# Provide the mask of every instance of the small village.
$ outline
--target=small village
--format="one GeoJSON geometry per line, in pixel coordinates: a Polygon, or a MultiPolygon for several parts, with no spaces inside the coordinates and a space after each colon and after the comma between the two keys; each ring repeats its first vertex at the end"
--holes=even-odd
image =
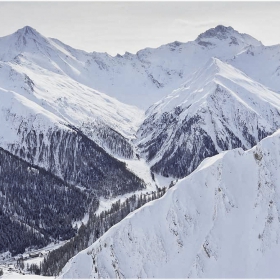
{"type": "MultiPolygon", "coordinates": [[[[38,250],[30,249],[24,253],[13,256],[8,252],[0,254],[0,270],[2,270],[4,276],[14,275],[15,276],[36,274],[36,267],[40,267],[40,264],[47,255],[52,251],[65,244],[65,240],[64,242],[52,243],[44,248],[38,250]]],[[[1,274],[0,277],[1,279],[1,274]]]]}

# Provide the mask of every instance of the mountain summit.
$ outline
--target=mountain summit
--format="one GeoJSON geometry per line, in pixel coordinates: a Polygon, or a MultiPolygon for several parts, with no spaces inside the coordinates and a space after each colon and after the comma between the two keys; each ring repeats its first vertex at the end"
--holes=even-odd
{"type": "Polygon", "coordinates": [[[206,38],[217,37],[215,38],[221,39],[225,39],[237,32],[236,30],[235,30],[231,27],[226,27],[222,25],[219,25],[214,28],[212,28],[199,35],[197,39],[206,38]]]}
{"type": "Polygon", "coordinates": [[[152,171],[167,177],[177,177],[181,178],[191,173],[200,163],[204,158],[212,156],[222,151],[237,148],[249,149],[263,138],[280,128],[280,96],[253,80],[237,69],[213,57],[180,88],[174,91],[165,98],[153,105],[146,113],[146,119],[138,131],[138,145],[142,152],[150,163],[152,171]]]}
{"type": "Polygon", "coordinates": [[[199,35],[195,41],[201,45],[206,46],[217,45],[219,41],[225,41],[227,42],[229,46],[238,45],[240,45],[244,47],[247,45],[259,46],[263,44],[262,43],[251,36],[247,34],[242,34],[237,31],[231,27],[226,27],[222,25],[219,25],[214,28],[212,28],[199,35]]]}
{"type": "Polygon", "coordinates": [[[36,31],[37,30],[29,26],[26,26],[22,28],[16,31],[18,32],[15,33],[21,34],[23,36],[38,36],[38,35],[42,36],[36,31]]]}
{"type": "MultiPolygon", "coordinates": [[[[49,39],[45,37],[38,32],[30,26],[25,26],[14,33],[10,35],[0,38],[0,60],[5,61],[10,61],[14,59],[18,55],[27,54],[25,53],[31,54],[35,57],[39,55],[48,55],[47,49],[50,48],[51,43],[50,43],[49,39]]],[[[29,58],[32,59],[32,56],[29,58]]]]}

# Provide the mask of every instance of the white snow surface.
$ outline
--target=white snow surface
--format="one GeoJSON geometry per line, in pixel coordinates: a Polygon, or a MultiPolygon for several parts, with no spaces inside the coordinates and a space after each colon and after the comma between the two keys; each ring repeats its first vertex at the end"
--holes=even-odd
{"type": "MultiPolygon", "coordinates": [[[[0,92],[1,96],[0,111],[0,121],[1,125],[0,138],[0,147],[7,148],[11,144],[20,143],[22,136],[19,132],[20,125],[26,124],[28,132],[32,129],[45,133],[51,128],[68,129],[68,124],[81,130],[101,146],[102,142],[94,131],[94,126],[107,126],[121,134],[129,141],[134,138],[137,129],[144,117],[144,112],[136,107],[124,104],[113,98],[76,81],[65,69],[66,62],[62,62],[62,57],[71,57],[73,63],[74,56],[50,39],[46,38],[30,27],[26,27],[13,34],[0,39],[0,92]],[[92,127],[92,131],[88,131],[85,127],[92,127]],[[61,65],[65,66],[62,71],[61,65]]],[[[78,75],[82,75],[75,70],[72,70],[78,75]]],[[[68,66],[72,69],[73,65],[67,64],[68,66]]]]}
{"type": "MultiPolygon", "coordinates": [[[[95,133],[95,126],[108,126],[122,135],[132,143],[138,128],[145,118],[143,109],[147,109],[146,116],[147,123],[139,130],[137,143],[145,144],[160,132],[160,127],[155,125],[164,113],[174,112],[179,105],[182,110],[174,125],[168,129],[169,137],[153,161],[147,164],[144,159],[136,160],[119,159],[127,163],[127,167],[147,183],[147,191],[154,190],[157,183],[160,187],[170,184],[173,179],[155,175],[155,183],[148,167],[158,161],[171,144],[173,137],[180,127],[184,118],[199,115],[203,120],[200,124],[215,143],[217,134],[227,143],[227,128],[241,139],[244,147],[249,148],[249,144],[240,131],[240,127],[246,126],[250,134],[257,137],[258,128],[265,128],[269,133],[279,128],[280,99],[276,92],[280,92],[280,52],[279,45],[267,47],[247,34],[241,34],[230,27],[218,26],[203,33],[195,41],[186,43],[174,42],[154,49],[147,48],[136,53],[113,57],[105,53],[88,53],[68,46],[58,40],[45,37],[32,28],[27,26],[8,36],[0,38],[0,146],[6,149],[12,144],[21,145],[22,128],[27,128],[26,134],[32,129],[45,133],[51,128],[68,130],[70,125],[82,129],[93,140],[102,146],[102,141],[95,133]]],[[[277,267],[279,230],[279,199],[280,131],[258,144],[254,149],[245,152],[241,149],[225,152],[215,145],[220,155],[205,160],[194,173],[178,182],[164,197],[137,210],[112,228],[90,247],[71,259],[62,272],[62,278],[122,278],[168,278],[203,277],[207,278],[230,277],[279,277],[279,271],[277,267]]],[[[101,200],[100,211],[107,208],[112,201],[101,200]]],[[[175,145],[180,146],[184,142],[183,135],[175,145]]]]}
{"type": "MultiPolygon", "coordinates": [[[[34,70],[38,73],[38,67],[45,71],[57,74],[89,87],[99,92],[103,92],[115,98],[124,103],[134,105],[142,109],[146,109],[174,89],[178,87],[196,71],[203,66],[209,58],[216,57],[223,61],[230,61],[251,48],[265,49],[261,42],[246,34],[242,34],[230,27],[218,26],[203,33],[195,41],[183,43],[177,41],[155,48],[146,48],[134,54],[126,52],[123,56],[119,55],[113,57],[105,53],[94,52],[90,53],[70,47],[56,39],[46,38],[33,28],[26,26],[13,34],[0,38],[0,60],[6,63],[34,70]]],[[[259,68],[248,68],[240,57],[240,67],[256,78],[260,78],[264,84],[271,85],[269,75],[263,75],[264,71],[259,72],[259,68]]],[[[267,62],[271,71],[275,68],[275,62],[267,62]]],[[[274,80],[278,90],[280,91],[280,86],[276,76],[274,80]]],[[[276,51],[270,50],[267,55],[271,55],[276,51]]],[[[63,89],[63,83],[58,87],[63,89]]],[[[257,55],[255,59],[259,61],[257,55]]],[[[265,60],[260,57],[260,61],[265,60]]]]}
{"type": "Polygon", "coordinates": [[[261,45],[259,46],[250,46],[246,48],[235,56],[226,61],[235,67],[241,70],[254,79],[259,82],[263,84],[275,92],[280,93],[280,78],[279,80],[280,72],[280,45],[266,46],[261,45]]]}
{"type": "Polygon", "coordinates": [[[55,279],[55,277],[51,277],[47,276],[49,277],[39,275],[35,275],[27,274],[25,275],[13,272],[7,272],[7,274],[6,274],[1,278],[4,279],[46,279],[44,280],[51,279],[55,279]]]}
{"type": "Polygon", "coordinates": [[[210,58],[196,73],[179,88],[175,90],[164,98],[153,105],[146,112],[146,118],[137,133],[137,144],[143,146],[143,152],[149,146],[152,140],[162,134],[168,135],[154,158],[149,162],[151,166],[160,160],[164,154],[168,152],[172,146],[186,146],[191,150],[197,136],[194,132],[192,141],[189,140],[191,134],[185,134],[182,130],[183,125],[189,120],[199,118],[196,125],[204,130],[211,138],[218,153],[224,150],[217,144],[217,137],[225,143],[229,145],[228,149],[235,148],[231,146],[229,139],[234,135],[241,141],[241,145],[245,148],[250,148],[253,146],[245,136],[251,135],[258,140],[258,129],[271,133],[275,132],[280,126],[280,95],[272,91],[236,68],[216,58],[210,58]],[[243,128],[247,129],[245,135],[243,133],[243,128]],[[169,124],[166,119],[172,119],[169,124]]]}
{"type": "Polygon", "coordinates": [[[240,148],[222,153],[211,158],[205,159],[193,173],[181,180],[161,198],[145,205],[132,213],[118,224],[113,227],[92,245],[71,259],[64,268],[60,277],[65,278],[218,278],[278,278],[280,271],[278,261],[280,254],[279,238],[280,234],[280,184],[280,130],[264,139],[253,148],[245,152],[240,148]]]}

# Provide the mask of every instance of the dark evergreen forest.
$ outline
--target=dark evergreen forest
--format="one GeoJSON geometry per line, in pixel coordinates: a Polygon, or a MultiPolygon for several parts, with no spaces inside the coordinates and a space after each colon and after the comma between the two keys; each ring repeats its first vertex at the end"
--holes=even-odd
{"type": "Polygon", "coordinates": [[[148,202],[159,198],[165,194],[166,190],[165,187],[149,194],[144,195],[142,194],[138,196],[134,195],[128,198],[122,203],[118,200],[117,202],[112,204],[112,206],[109,210],[101,212],[100,215],[96,215],[92,208],[87,224],[81,226],[78,231],[77,235],[64,245],[61,247],[49,253],[47,257],[44,260],[39,269],[41,274],[45,276],[58,276],[62,269],[68,261],[70,259],[80,251],[86,248],[94,242],[107,231],[107,230],[120,221],[133,211],[139,208],[148,202]]]}
{"type": "Polygon", "coordinates": [[[30,247],[41,247],[53,240],[65,240],[74,236],[76,231],[72,226],[72,221],[81,220],[86,212],[90,204],[98,206],[96,197],[89,192],[83,192],[77,188],[65,183],[54,175],[40,168],[31,165],[0,148],[0,253],[9,250],[13,255],[24,252],[25,248],[30,247]]]}
{"type": "MultiPolygon", "coordinates": [[[[19,156],[29,163],[40,166],[69,184],[81,186],[87,189],[93,190],[97,196],[103,196],[107,197],[124,194],[130,192],[145,188],[145,183],[126,168],[126,164],[109,155],[106,151],[89,138],[77,128],[69,126],[69,129],[49,129],[47,133],[41,133],[33,129],[28,131],[27,124],[22,124],[18,131],[22,134],[22,143],[18,145],[10,145],[9,149],[14,154],[19,156]]],[[[117,138],[111,137],[106,141],[117,142],[113,145],[121,146],[123,142],[117,138]]]]}
{"type": "Polygon", "coordinates": [[[14,145],[10,146],[10,152],[0,149],[0,253],[8,250],[14,255],[24,252],[27,247],[36,248],[42,247],[55,240],[68,240],[76,235],[77,229],[72,226],[73,222],[81,220],[89,210],[94,212],[98,206],[98,200],[100,196],[109,197],[123,194],[145,188],[145,183],[126,168],[126,164],[112,157],[79,130],[73,127],[68,130],[51,130],[45,135],[34,130],[27,131],[23,123],[18,132],[22,134],[22,143],[18,146],[14,145]]]}

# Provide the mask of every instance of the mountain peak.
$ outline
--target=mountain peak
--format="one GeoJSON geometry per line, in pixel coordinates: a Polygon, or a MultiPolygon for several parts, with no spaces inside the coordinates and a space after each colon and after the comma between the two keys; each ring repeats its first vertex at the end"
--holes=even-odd
{"type": "Polygon", "coordinates": [[[223,62],[217,58],[213,57],[211,57],[211,58],[207,60],[203,67],[198,71],[196,73],[193,77],[194,80],[198,80],[200,82],[197,84],[206,84],[211,80],[212,80],[218,75],[220,75],[225,72],[231,72],[233,68],[235,73],[236,72],[241,72],[236,69],[230,65],[224,62],[223,62]]]}
{"type": "Polygon", "coordinates": [[[220,41],[225,42],[229,44],[229,46],[237,46],[239,45],[244,47],[247,46],[252,45],[257,46],[262,45],[261,42],[249,35],[240,33],[234,29],[230,26],[227,27],[222,25],[219,25],[214,28],[209,29],[203,33],[200,34],[195,41],[199,44],[203,46],[216,45],[218,41],[220,41]]]}
{"type": "Polygon", "coordinates": [[[20,29],[19,29],[14,33],[0,38],[1,51],[0,52],[0,60],[7,61],[14,59],[18,55],[24,52],[29,53],[35,53],[39,51],[41,54],[46,52],[44,51],[47,45],[49,47],[49,40],[38,32],[33,28],[29,26],[26,26],[20,29]]]}
{"type": "Polygon", "coordinates": [[[213,99],[218,92],[222,91],[230,93],[234,93],[233,99],[237,97],[238,101],[242,100],[243,104],[250,102],[247,97],[254,98],[266,99],[270,98],[270,103],[278,107],[280,103],[280,99],[262,85],[246,76],[243,72],[229,64],[218,59],[219,58],[212,57],[197,71],[193,75],[193,76],[178,88],[161,100],[151,106],[148,112],[152,114],[151,112],[170,112],[179,106],[190,113],[193,109],[195,113],[199,107],[204,107],[207,102],[213,99]],[[193,104],[197,105],[190,107],[193,104]]]}
{"type": "Polygon", "coordinates": [[[17,32],[25,35],[29,34],[29,33],[33,34],[38,31],[35,30],[35,29],[29,26],[24,26],[24,27],[18,30],[17,32]]]}
{"type": "Polygon", "coordinates": [[[43,37],[42,35],[33,28],[29,26],[26,26],[16,31],[16,34],[23,37],[28,37],[26,38],[31,37],[33,38],[38,37],[43,37]]]}
{"type": "Polygon", "coordinates": [[[213,38],[213,37],[217,38],[221,40],[222,39],[227,39],[228,37],[234,33],[239,33],[230,26],[227,27],[222,25],[219,25],[214,28],[209,29],[203,33],[198,36],[196,40],[196,41],[199,40],[206,38],[213,38]]]}

